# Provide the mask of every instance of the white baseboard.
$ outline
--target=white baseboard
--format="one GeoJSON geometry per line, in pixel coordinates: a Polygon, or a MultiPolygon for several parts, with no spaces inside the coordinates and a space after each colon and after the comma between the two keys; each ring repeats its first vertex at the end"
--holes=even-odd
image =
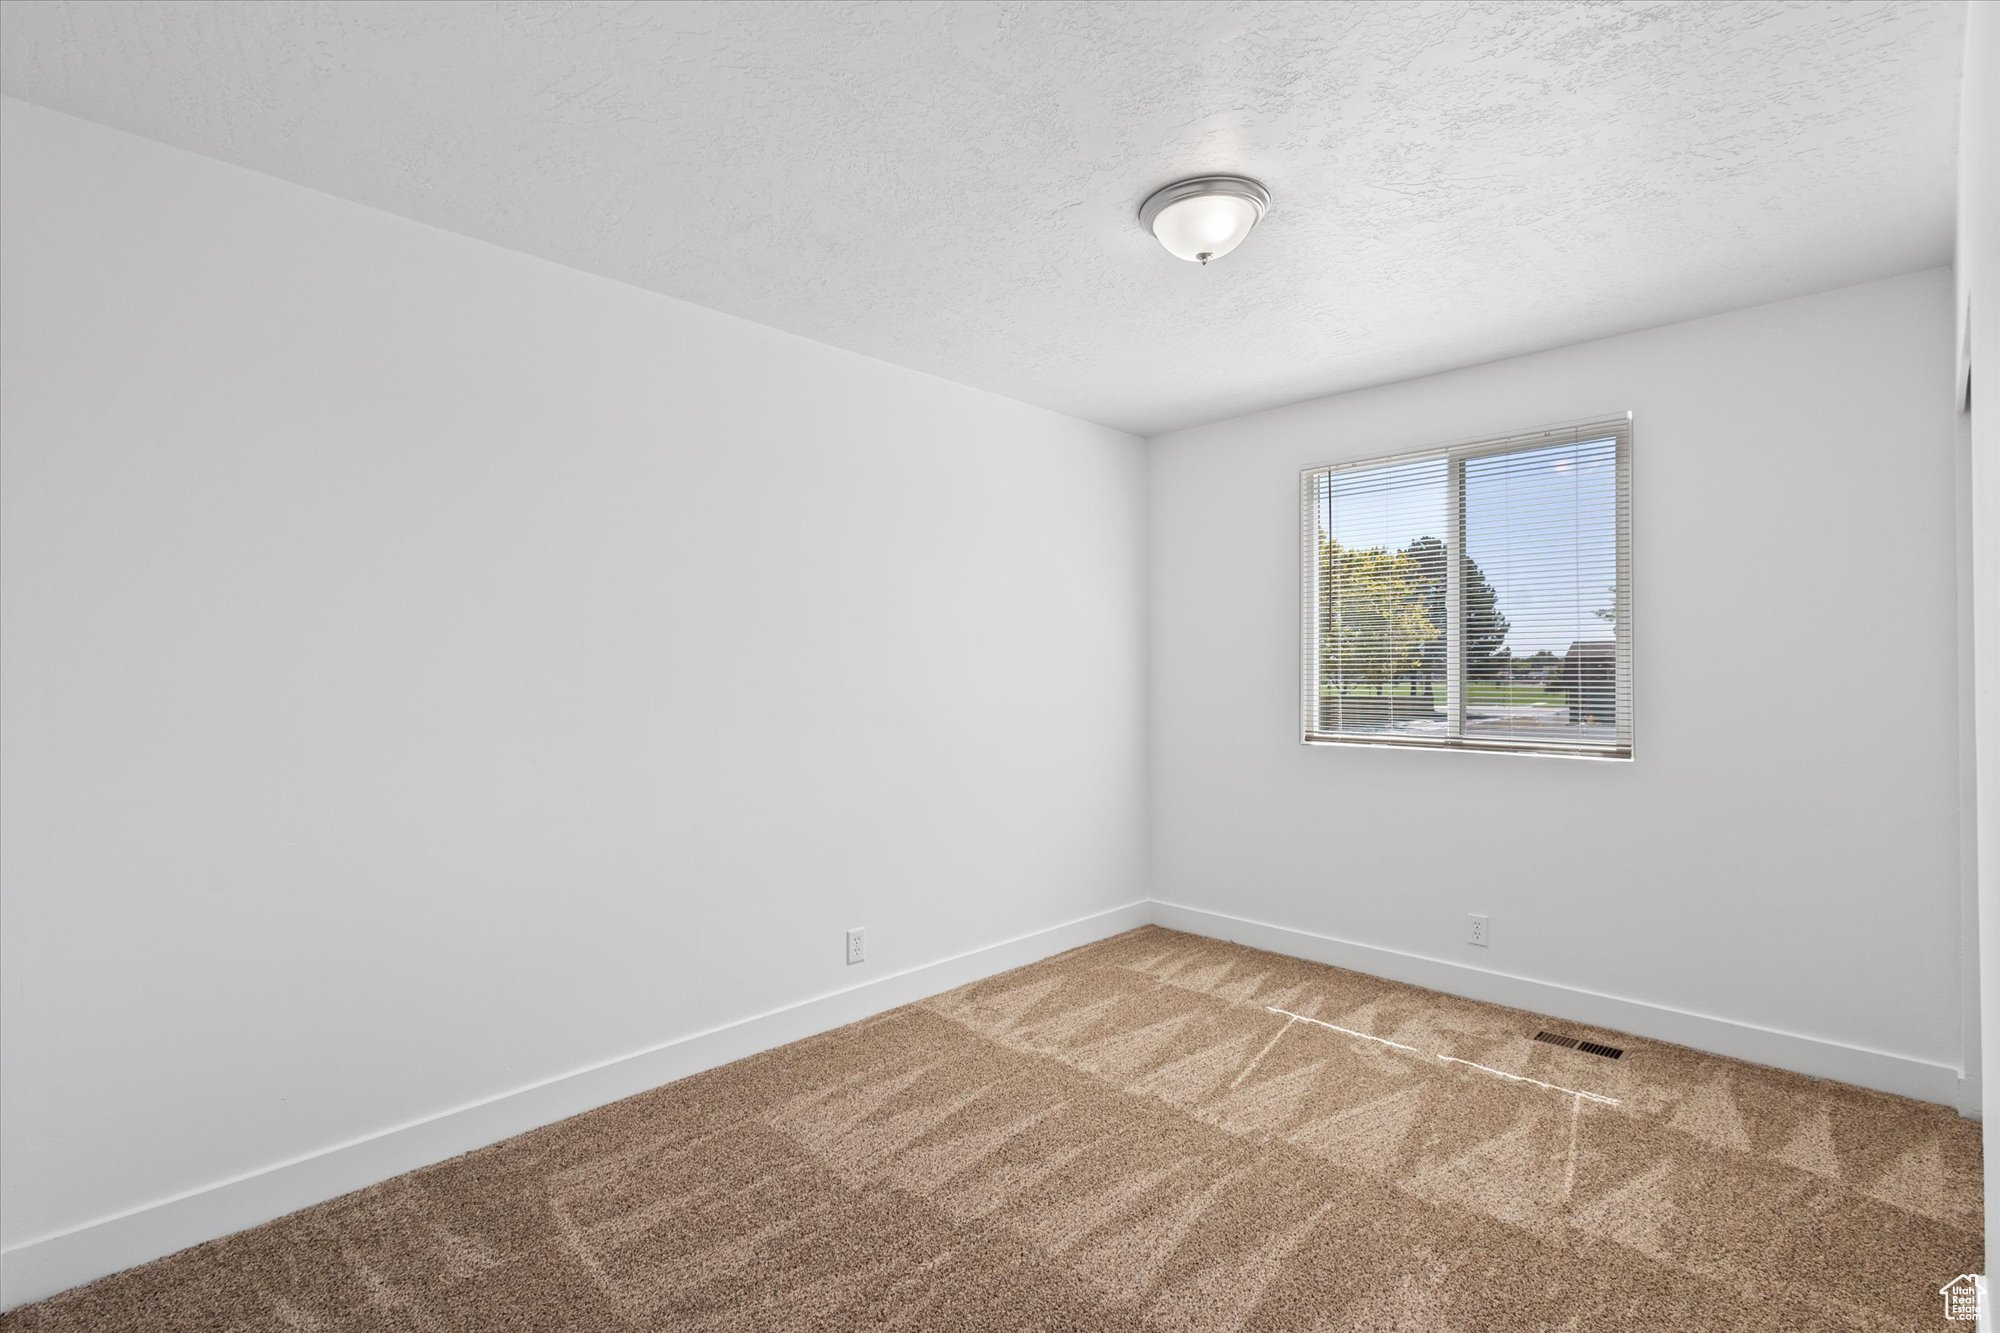
{"type": "Polygon", "coordinates": [[[1171,903],[1140,901],[776,1009],[99,1220],[0,1250],[1,1311],[631,1095],[1075,947],[1151,923],[1442,991],[1946,1105],[1961,1103],[1959,1070],[1941,1064],[1435,959],[1171,903]]]}
{"type": "Polygon", "coordinates": [[[1748,1061],[1954,1107],[1963,1105],[1959,1069],[1943,1064],[1397,951],[1167,902],[1153,902],[1153,921],[1161,926],[1340,967],[1461,996],[1672,1043],[1748,1061]]]}
{"type": "Polygon", "coordinates": [[[1152,919],[1151,903],[1140,901],[786,1006],[310,1154],[0,1251],[0,1311],[130,1267],[693,1074],[1146,924],[1152,919]]]}

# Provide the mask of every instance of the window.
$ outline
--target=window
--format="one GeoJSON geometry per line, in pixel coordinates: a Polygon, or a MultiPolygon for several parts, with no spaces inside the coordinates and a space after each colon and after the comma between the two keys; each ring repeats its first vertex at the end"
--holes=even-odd
{"type": "Polygon", "coordinates": [[[1630,568],[1630,415],[1399,456],[1309,469],[1302,476],[1303,595],[1302,730],[1306,742],[1343,742],[1630,757],[1632,746],[1632,606],[1630,568]]]}

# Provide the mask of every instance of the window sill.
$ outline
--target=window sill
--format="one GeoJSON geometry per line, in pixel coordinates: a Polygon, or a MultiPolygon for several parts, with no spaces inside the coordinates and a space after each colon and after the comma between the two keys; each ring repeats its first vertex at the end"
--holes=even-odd
{"type": "Polygon", "coordinates": [[[1357,748],[1387,750],[1498,754],[1544,758],[1621,762],[1632,762],[1633,754],[1630,749],[1614,750],[1518,745],[1505,742],[1390,740],[1324,735],[1304,735],[1299,740],[1304,747],[1357,748]]]}

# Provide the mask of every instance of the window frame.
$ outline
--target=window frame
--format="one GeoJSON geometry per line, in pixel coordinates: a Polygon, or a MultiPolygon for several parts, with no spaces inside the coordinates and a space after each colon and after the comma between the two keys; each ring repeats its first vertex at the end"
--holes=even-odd
{"type": "Polygon", "coordinates": [[[1299,740],[1302,745],[1517,754],[1629,762],[1636,751],[1636,668],[1632,544],[1633,413],[1628,412],[1587,417],[1500,435],[1482,435],[1398,453],[1337,460],[1300,469],[1300,617],[1299,740]],[[1615,526],[1614,659],[1614,740],[1610,744],[1465,735],[1465,663],[1462,648],[1463,593],[1460,587],[1465,536],[1465,463],[1472,459],[1607,438],[1615,440],[1614,519],[1615,526]],[[1446,462],[1446,707],[1454,730],[1447,736],[1319,731],[1318,480],[1328,474],[1440,460],[1446,462]]]}

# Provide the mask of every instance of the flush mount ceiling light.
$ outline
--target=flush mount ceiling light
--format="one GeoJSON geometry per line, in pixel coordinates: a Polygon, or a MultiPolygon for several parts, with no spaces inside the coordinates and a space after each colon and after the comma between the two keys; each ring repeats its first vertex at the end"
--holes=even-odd
{"type": "Polygon", "coordinates": [[[1267,211],[1272,200],[1268,190],[1257,181],[1241,176],[1217,175],[1185,179],[1158,190],[1146,199],[1139,211],[1140,220],[1170,253],[1181,259],[1205,265],[1237,248],[1267,211]]]}

